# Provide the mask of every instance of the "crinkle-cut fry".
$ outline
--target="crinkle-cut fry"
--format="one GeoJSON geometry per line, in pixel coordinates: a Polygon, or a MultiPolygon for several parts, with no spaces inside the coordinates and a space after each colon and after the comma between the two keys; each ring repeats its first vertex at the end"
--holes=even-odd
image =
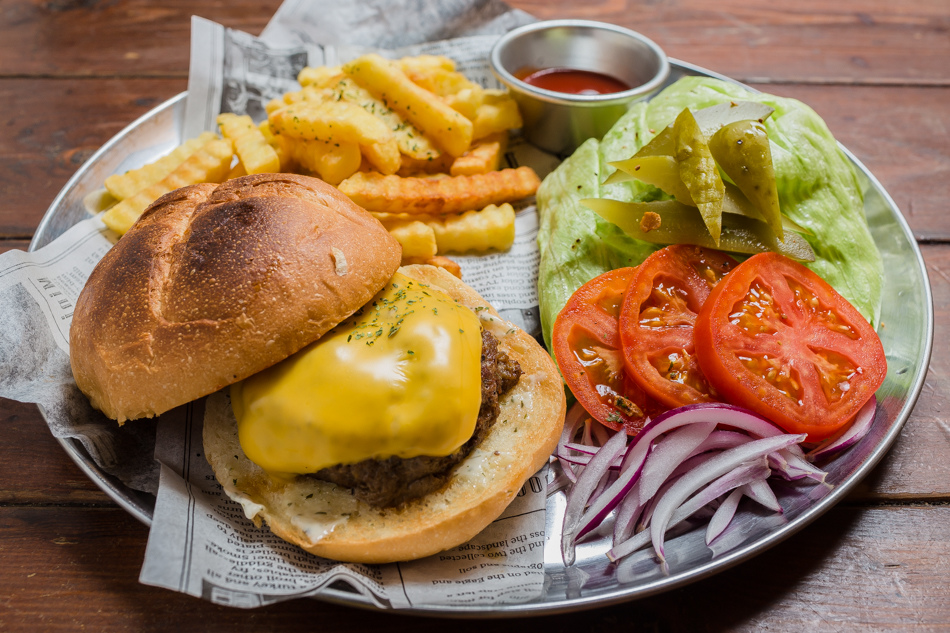
{"type": "Polygon", "coordinates": [[[427,159],[417,159],[407,156],[403,156],[398,175],[405,177],[412,176],[429,175],[443,173],[447,173],[455,159],[447,153],[442,153],[437,156],[427,159]]]}
{"type": "Polygon", "coordinates": [[[401,165],[402,157],[398,145],[394,138],[393,142],[368,145],[361,145],[360,148],[364,158],[377,170],[381,173],[387,175],[396,173],[399,169],[401,165]]]}
{"type": "Polygon", "coordinates": [[[295,170],[297,166],[297,162],[293,155],[293,140],[288,136],[275,133],[269,121],[265,118],[258,126],[266,141],[276,151],[280,165],[279,171],[284,172],[291,172],[295,170]]]}
{"type": "Polygon", "coordinates": [[[293,155],[297,162],[306,169],[315,174],[328,183],[335,186],[340,184],[343,180],[351,176],[359,169],[362,159],[360,148],[356,143],[328,143],[324,141],[309,141],[295,140],[293,144],[293,155]]]}
{"type": "Polygon", "coordinates": [[[506,130],[520,128],[523,123],[517,104],[505,91],[484,90],[484,99],[478,108],[473,127],[473,139],[480,139],[492,134],[506,130]]]}
{"type": "Polygon", "coordinates": [[[385,143],[394,139],[393,133],[385,123],[356,105],[345,101],[311,101],[307,100],[288,105],[271,113],[269,119],[272,125],[279,133],[303,140],[320,140],[332,143],[354,143],[367,145],[375,143],[385,143]]]}
{"type": "Polygon", "coordinates": [[[424,264],[443,268],[456,277],[462,280],[462,274],[460,265],[447,257],[436,255],[437,256],[427,258],[417,257],[403,257],[402,261],[402,265],[419,264],[424,264]]]}
{"type": "Polygon", "coordinates": [[[358,83],[421,130],[426,136],[434,140],[439,147],[453,156],[459,156],[469,148],[472,138],[472,122],[448,106],[437,96],[413,83],[397,65],[376,54],[368,54],[344,65],[344,71],[358,83]]]}
{"type": "Polygon", "coordinates": [[[195,138],[187,140],[178,146],[168,154],[142,167],[130,170],[122,174],[114,174],[106,177],[104,185],[111,195],[119,201],[132,196],[143,189],[162,180],[189,157],[196,152],[204,145],[217,137],[211,132],[205,132],[195,138]]]}
{"type": "Polygon", "coordinates": [[[503,251],[509,249],[514,242],[515,232],[515,212],[510,204],[505,203],[501,205],[490,205],[479,211],[471,211],[437,220],[431,220],[426,222],[434,231],[439,253],[463,253],[469,251],[483,252],[493,250],[503,251]]]}
{"type": "Polygon", "coordinates": [[[314,67],[308,66],[303,68],[298,74],[297,80],[303,87],[314,86],[317,88],[322,88],[332,84],[344,74],[340,65],[335,66],[318,66],[314,67]]]}
{"type": "Polygon", "coordinates": [[[370,211],[389,213],[420,213],[427,214],[456,213],[483,208],[489,205],[517,200],[534,194],[540,182],[536,173],[528,166],[482,174],[436,178],[388,176],[360,171],[340,183],[339,189],[359,205],[370,211]]]}
{"type": "Polygon", "coordinates": [[[224,137],[230,139],[234,145],[234,150],[237,155],[247,174],[272,173],[279,172],[281,167],[280,160],[274,148],[269,145],[264,135],[248,115],[238,115],[231,113],[222,113],[217,117],[217,121],[224,137]]]}
{"type": "Polygon", "coordinates": [[[502,157],[507,148],[508,132],[500,132],[484,138],[475,143],[469,151],[454,160],[449,171],[452,176],[482,174],[499,169],[502,157]]]}
{"type": "Polygon", "coordinates": [[[435,256],[437,252],[437,244],[434,229],[425,223],[413,220],[395,222],[387,226],[387,230],[402,246],[403,258],[429,258],[435,256]]]}
{"type": "Polygon", "coordinates": [[[207,182],[219,183],[224,181],[230,170],[233,156],[233,149],[231,141],[227,139],[213,139],[192,155],[161,181],[152,185],[115,205],[105,212],[102,218],[107,226],[121,235],[127,232],[147,207],[164,194],[185,186],[207,182]]]}

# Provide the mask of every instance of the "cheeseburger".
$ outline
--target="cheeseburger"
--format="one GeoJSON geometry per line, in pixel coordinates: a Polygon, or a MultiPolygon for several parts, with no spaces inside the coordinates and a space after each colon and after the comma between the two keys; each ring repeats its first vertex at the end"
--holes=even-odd
{"type": "Polygon", "coordinates": [[[444,270],[428,266],[400,266],[401,248],[376,219],[322,180],[288,174],[264,174],[179,189],[158,199],[98,264],[79,297],[70,332],[71,362],[76,382],[95,407],[120,423],[157,414],[209,394],[204,429],[205,454],[223,488],[258,526],[263,519],[275,534],[317,555],[353,562],[389,562],[423,557],[468,541],[502,512],[526,480],[546,462],[560,434],[565,407],[563,387],[553,361],[531,336],[503,321],[477,293],[444,270]]]}

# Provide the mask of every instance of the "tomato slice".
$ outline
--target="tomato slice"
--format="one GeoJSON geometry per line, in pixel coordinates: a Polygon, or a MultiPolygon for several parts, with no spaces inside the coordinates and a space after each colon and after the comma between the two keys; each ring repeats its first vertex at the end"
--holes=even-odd
{"type": "Polygon", "coordinates": [[[591,416],[607,427],[634,435],[642,428],[647,414],[656,412],[656,408],[624,371],[617,320],[627,287],[637,268],[620,268],[603,274],[586,283],[574,293],[556,319],[552,332],[552,345],[557,362],[564,378],[572,393],[591,416]]]}
{"type": "Polygon", "coordinates": [[[690,404],[718,400],[718,396],[706,380],[694,354],[693,327],[697,314],[713,287],[738,264],[734,259],[721,252],[690,245],[679,244],[666,247],[653,253],[639,266],[623,304],[619,320],[620,335],[626,369],[633,380],[652,398],[669,408],[690,404]]]}
{"type": "Polygon", "coordinates": [[[886,358],[878,334],[855,308],[818,275],[801,265],[775,253],[762,253],[745,261],[714,289],[699,314],[694,331],[700,365],[707,378],[728,401],[763,414],[790,433],[808,433],[808,442],[823,439],[847,424],[883,382],[886,374],[886,358]]]}

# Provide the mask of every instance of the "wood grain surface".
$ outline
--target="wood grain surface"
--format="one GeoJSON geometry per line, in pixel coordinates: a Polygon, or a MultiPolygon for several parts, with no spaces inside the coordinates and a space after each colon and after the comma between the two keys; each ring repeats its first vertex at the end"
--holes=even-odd
{"type": "MultiPolygon", "coordinates": [[[[79,469],[50,435],[35,405],[0,401],[0,631],[281,631],[460,630],[635,631],[950,631],[950,346],[950,218],[950,4],[945,0],[852,0],[776,3],[763,0],[666,0],[570,2],[566,0],[516,0],[510,3],[540,18],[572,17],[603,20],[634,28],[658,42],[671,57],[709,68],[774,93],[804,100],[823,117],[834,134],[874,173],[902,210],[921,246],[933,292],[936,332],[932,363],[917,405],[901,436],[879,466],[841,503],[800,533],[753,559],[710,578],[657,596],[583,612],[523,620],[449,621],[361,610],[310,600],[298,600],[251,611],[222,607],[137,582],[149,530],[111,502],[79,469]]],[[[25,248],[53,198],[76,169],[102,144],[140,115],[186,88],[191,15],[196,14],[247,32],[258,34],[280,3],[276,1],[19,0],[0,0],[0,251],[25,248]]]]}

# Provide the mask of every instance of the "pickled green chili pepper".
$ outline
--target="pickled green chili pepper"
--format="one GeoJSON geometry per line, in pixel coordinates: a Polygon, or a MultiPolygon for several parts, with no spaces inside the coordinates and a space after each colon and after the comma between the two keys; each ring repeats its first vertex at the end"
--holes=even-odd
{"type": "Polygon", "coordinates": [[[674,154],[680,178],[688,190],[700,213],[715,246],[719,245],[722,223],[722,206],[724,194],[724,186],[715,161],[700,127],[689,109],[684,109],[674,121],[673,130],[675,152],[674,154]]]}
{"type": "Polygon", "coordinates": [[[709,139],[709,148],[717,163],[748,199],[761,213],[766,222],[782,241],[784,236],[774,171],[768,137],[765,127],[757,121],[750,120],[731,123],[722,127],[709,139]]]}
{"type": "Polygon", "coordinates": [[[660,155],[654,156],[635,157],[627,160],[611,162],[610,165],[618,169],[605,180],[603,184],[611,184],[636,179],[658,188],[683,203],[695,206],[690,193],[679,175],[676,160],[671,156],[660,155]]]}
{"type": "Polygon", "coordinates": [[[737,253],[750,254],[768,251],[774,251],[796,260],[808,262],[815,260],[814,253],[807,241],[796,233],[788,232],[784,241],[778,240],[771,228],[764,222],[734,213],[725,213],[722,217],[722,229],[719,244],[714,243],[697,208],[673,200],[657,201],[641,203],[635,202],[628,203],[602,198],[581,199],[580,203],[617,226],[630,237],[652,243],[665,245],[677,243],[690,244],[737,253]],[[657,214],[660,220],[659,225],[645,231],[641,228],[645,215],[648,211],[657,214]]]}

